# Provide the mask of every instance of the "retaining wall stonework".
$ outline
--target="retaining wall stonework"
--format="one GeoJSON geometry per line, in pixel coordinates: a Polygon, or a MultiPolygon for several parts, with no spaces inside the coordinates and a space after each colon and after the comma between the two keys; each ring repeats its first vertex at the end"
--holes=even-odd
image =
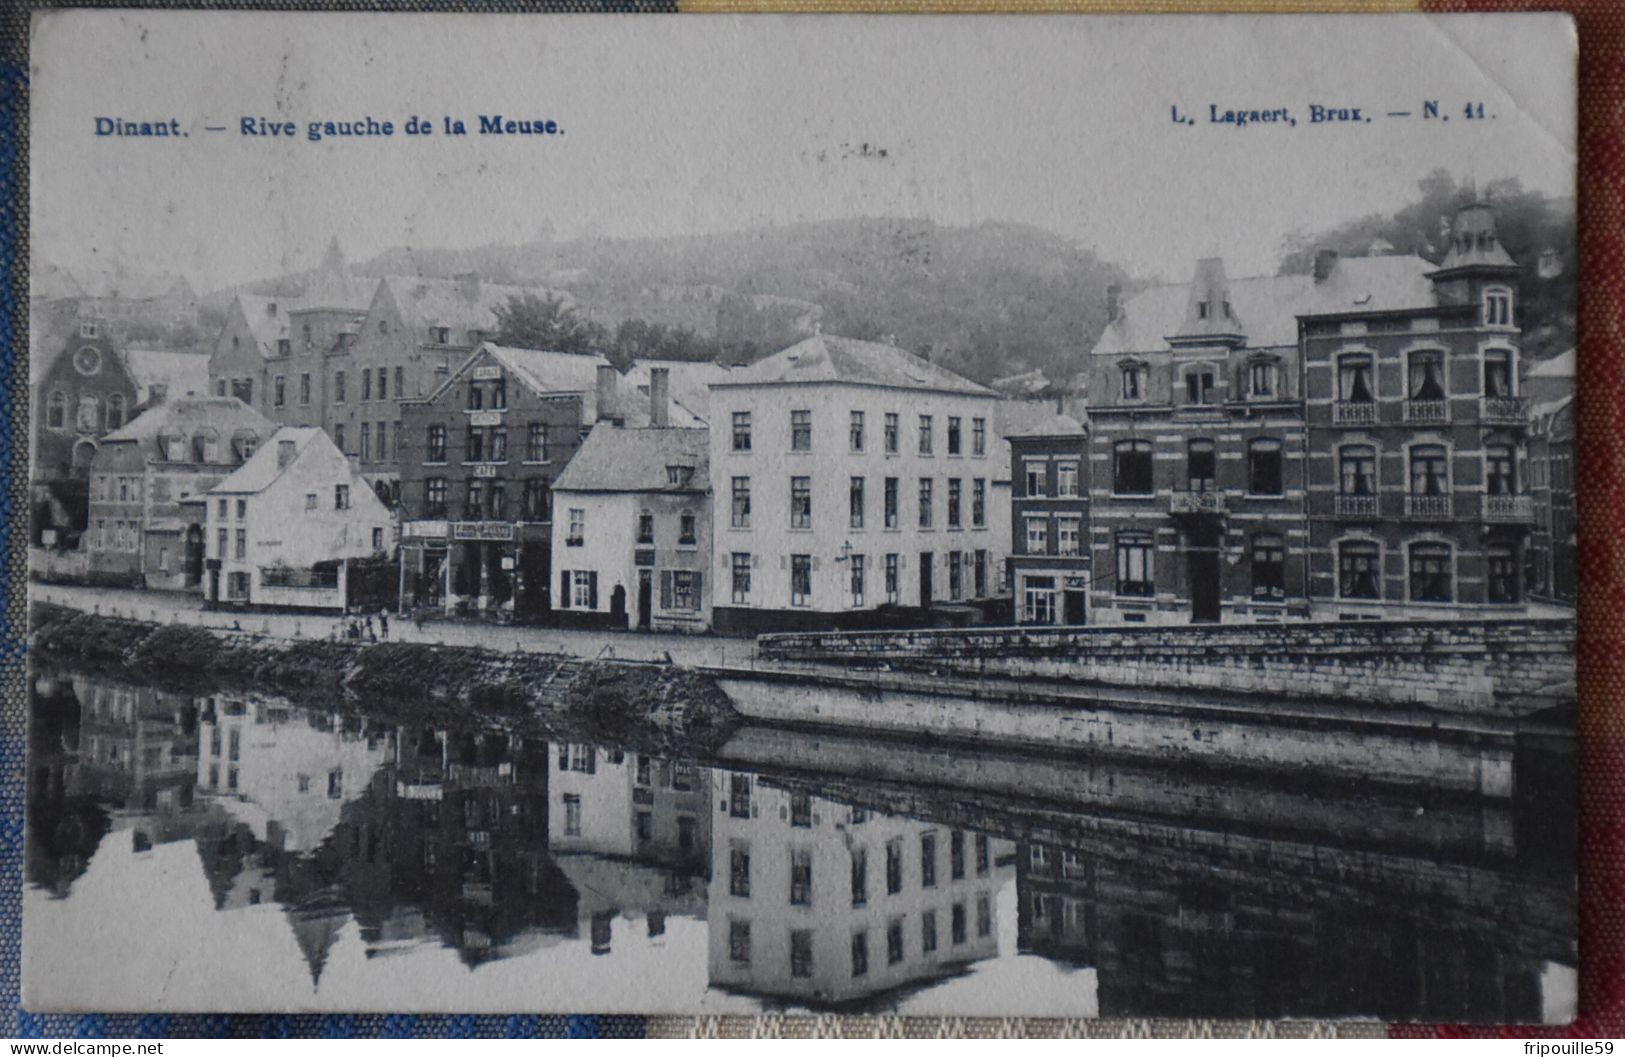
{"type": "Polygon", "coordinates": [[[1087,682],[1171,689],[1197,689],[1410,705],[1479,712],[1527,712],[1573,699],[1575,624],[1570,618],[1509,620],[1325,622],[1295,624],[1122,628],[1044,628],[1024,627],[769,635],[759,639],[759,655],[770,660],[851,665],[883,662],[895,670],[915,667],[954,674],[1087,682]]]}

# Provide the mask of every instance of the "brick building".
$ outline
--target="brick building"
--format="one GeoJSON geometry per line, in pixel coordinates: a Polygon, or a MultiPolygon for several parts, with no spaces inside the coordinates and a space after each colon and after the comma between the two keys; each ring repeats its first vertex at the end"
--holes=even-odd
{"type": "Polygon", "coordinates": [[[1089,458],[1087,433],[1077,420],[1057,413],[1044,404],[1036,407],[1042,414],[1006,426],[1010,457],[1011,493],[1010,582],[1013,592],[1013,621],[1022,624],[1086,624],[1090,566],[1089,529],[1089,458]]]}

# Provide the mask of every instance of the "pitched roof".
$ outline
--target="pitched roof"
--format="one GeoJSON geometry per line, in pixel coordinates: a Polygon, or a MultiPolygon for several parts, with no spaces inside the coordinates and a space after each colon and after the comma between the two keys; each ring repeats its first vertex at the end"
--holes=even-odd
{"type": "Polygon", "coordinates": [[[701,491],[709,489],[708,463],[709,431],[705,429],[653,428],[617,428],[605,422],[594,427],[553,486],[555,491],[622,492],[701,491]],[[667,466],[692,466],[693,473],[685,485],[674,485],[669,480],[667,466]]]}
{"type": "Polygon", "coordinates": [[[238,430],[250,430],[262,438],[269,436],[276,427],[258,412],[234,397],[216,397],[204,396],[173,399],[147,409],[120,429],[108,433],[103,439],[103,444],[120,441],[144,441],[156,438],[161,432],[172,430],[191,435],[204,428],[212,428],[223,438],[228,438],[238,430]]]}
{"type": "Polygon", "coordinates": [[[995,395],[991,390],[927,360],[887,344],[827,335],[815,335],[746,367],[735,369],[720,385],[840,383],[988,396],[995,395]]]}
{"type": "Polygon", "coordinates": [[[1075,418],[1056,411],[1052,401],[1001,400],[994,405],[993,416],[995,435],[1001,438],[1028,436],[1077,435],[1086,432],[1085,427],[1075,418]]]}
{"type": "Polygon", "coordinates": [[[673,361],[649,359],[634,361],[621,377],[620,386],[637,392],[644,399],[646,416],[651,368],[666,368],[669,377],[670,425],[682,427],[704,427],[709,421],[710,386],[726,380],[730,375],[730,369],[712,362],[673,361]]]}
{"type": "Polygon", "coordinates": [[[387,276],[382,281],[390,291],[403,320],[410,327],[442,326],[455,329],[492,330],[496,324],[496,308],[505,306],[511,297],[532,294],[543,298],[554,297],[570,305],[573,301],[567,293],[540,286],[526,287],[480,281],[470,297],[472,285],[455,279],[402,276],[387,276]]]}
{"type": "Polygon", "coordinates": [[[1576,377],[1576,348],[1570,349],[1539,364],[1528,371],[1528,378],[1543,378],[1572,379],[1576,377]]]}
{"type": "MultiPolygon", "coordinates": [[[[1437,301],[1433,285],[1427,277],[1435,268],[1419,256],[1389,256],[1337,259],[1327,279],[1318,282],[1309,274],[1261,276],[1231,279],[1226,283],[1236,323],[1254,348],[1294,346],[1297,342],[1297,316],[1436,307],[1437,301]]],[[[1125,300],[1117,319],[1108,325],[1093,351],[1093,355],[1117,355],[1168,348],[1167,338],[1180,332],[1190,308],[1192,283],[1151,286],[1125,300]]]]}
{"type": "MultiPolygon", "coordinates": [[[[523,382],[538,392],[593,392],[596,387],[597,370],[599,366],[609,366],[609,361],[600,354],[579,354],[505,346],[486,341],[475,350],[470,362],[484,352],[489,354],[523,382]]],[[[461,367],[452,377],[462,373],[461,367]]]]}
{"type": "Polygon", "coordinates": [[[249,494],[261,492],[283,475],[293,462],[282,464],[277,451],[281,442],[290,440],[296,445],[294,462],[303,454],[309,444],[327,435],[321,428],[284,426],[276,431],[266,443],[258,447],[253,456],[209,490],[218,493],[249,494]]]}
{"type": "Polygon", "coordinates": [[[276,354],[278,340],[289,338],[290,330],[288,311],[290,304],[298,299],[250,294],[237,294],[236,301],[243,313],[247,327],[264,355],[276,354]]]}
{"type": "Polygon", "coordinates": [[[122,351],[125,366],[139,389],[149,390],[153,384],[165,385],[170,397],[207,395],[209,388],[208,372],[209,356],[205,353],[187,352],[166,348],[130,346],[122,351]]]}

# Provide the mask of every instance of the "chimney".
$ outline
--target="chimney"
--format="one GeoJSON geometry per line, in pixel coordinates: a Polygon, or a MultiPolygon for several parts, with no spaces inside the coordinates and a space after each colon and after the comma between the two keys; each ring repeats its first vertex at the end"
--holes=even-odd
{"type": "Polygon", "coordinates": [[[1313,275],[1316,282],[1322,282],[1328,279],[1338,259],[1338,253],[1335,249],[1318,249],[1314,257],[1313,275]]]}
{"type": "Polygon", "coordinates": [[[602,364],[597,367],[596,380],[596,418],[601,421],[606,419],[617,388],[618,373],[614,367],[608,364],[602,364]]]}
{"type": "Polygon", "coordinates": [[[669,369],[664,367],[653,367],[650,371],[650,401],[649,418],[650,426],[654,428],[667,428],[669,424],[669,404],[670,394],[669,369]]]}
{"type": "Polygon", "coordinates": [[[1106,286],[1106,310],[1108,323],[1116,322],[1120,314],[1120,302],[1121,288],[1119,284],[1113,283],[1106,286]]]}
{"type": "Polygon", "coordinates": [[[455,277],[462,297],[466,300],[472,302],[478,300],[480,294],[481,280],[478,272],[471,271],[459,274],[455,277]]]}

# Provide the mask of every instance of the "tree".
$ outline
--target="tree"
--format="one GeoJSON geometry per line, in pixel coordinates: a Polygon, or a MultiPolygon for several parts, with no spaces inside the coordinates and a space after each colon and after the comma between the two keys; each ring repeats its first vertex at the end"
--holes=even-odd
{"type": "Polygon", "coordinates": [[[506,304],[496,308],[497,330],[495,340],[500,344],[578,354],[590,354],[598,351],[608,343],[608,336],[602,327],[583,316],[561,298],[550,294],[544,298],[532,293],[510,296],[506,304]]]}

